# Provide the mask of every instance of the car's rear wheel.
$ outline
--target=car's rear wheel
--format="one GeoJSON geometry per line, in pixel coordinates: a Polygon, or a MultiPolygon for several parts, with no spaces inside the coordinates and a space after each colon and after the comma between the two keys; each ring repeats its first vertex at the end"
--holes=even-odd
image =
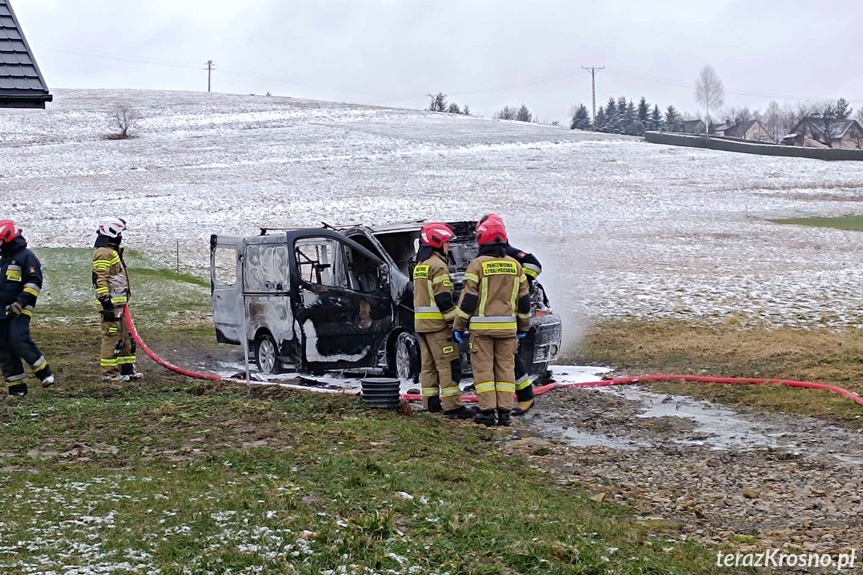
{"type": "Polygon", "coordinates": [[[268,333],[262,333],[256,340],[255,351],[256,357],[256,361],[259,371],[264,374],[276,374],[281,372],[281,363],[278,358],[277,346],[272,336],[268,333]]]}
{"type": "Polygon", "coordinates": [[[418,383],[421,368],[420,345],[415,335],[407,332],[402,332],[397,336],[395,354],[394,360],[396,376],[403,381],[418,383]]]}

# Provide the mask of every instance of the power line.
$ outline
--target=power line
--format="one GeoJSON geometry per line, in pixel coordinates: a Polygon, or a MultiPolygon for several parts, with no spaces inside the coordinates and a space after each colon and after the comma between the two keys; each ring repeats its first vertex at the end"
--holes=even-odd
{"type": "Polygon", "coordinates": [[[48,46],[44,50],[65,54],[103,59],[140,63],[159,66],[192,69],[198,69],[199,67],[186,62],[181,62],[169,60],[121,55],[83,49],[55,46],[48,46]]]}

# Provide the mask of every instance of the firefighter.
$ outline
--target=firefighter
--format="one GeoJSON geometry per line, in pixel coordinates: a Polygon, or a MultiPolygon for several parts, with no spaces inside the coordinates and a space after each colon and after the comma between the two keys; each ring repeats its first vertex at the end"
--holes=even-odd
{"type": "Polygon", "coordinates": [[[498,425],[510,425],[515,387],[514,359],[518,345],[518,339],[524,337],[530,327],[530,299],[527,278],[520,264],[513,258],[506,255],[507,236],[503,221],[497,218],[489,218],[478,226],[475,232],[480,254],[469,265],[465,275],[465,286],[457,309],[454,323],[455,337],[460,342],[464,337],[464,330],[469,326],[472,365],[480,412],[474,418],[475,423],[493,426],[496,414],[498,425]]]}
{"type": "Polygon", "coordinates": [[[9,393],[15,395],[27,395],[27,384],[23,382],[25,373],[22,360],[30,366],[44,388],[55,384],[55,378],[49,365],[30,335],[30,324],[43,281],[40,261],[29,249],[20,229],[13,220],[1,220],[0,225],[0,361],[4,378],[10,384],[9,393]]]}
{"type": "Polygon", "coordinates": [[[129,300],[130,294],[129,280],[123,257],[123,250],[120,246],[123,232],[126,228],[126,221],[120,218],[115,218],[106,221],[98,227],[93,256],[92,269],[92,281],[101,309],[101,347],[100,362],[102,374],[102,381],[125,381],[144,378],[143,374],[135,370],[135,344],[130,335],[124,316],[123,311],[129,300]]]}
{"type": "MultiPolygon", "coordinates": [[[[528,365],[520,354],[520,344],[515,356],[516,406],[512,412],[512,416],[523,416],[534,404],[533,380],[529,374],[528,365]]],[[[515,259],[521,264],[528,281],[529,288],[533,288],[533,284],[542,272],[542,267],[538,259],[532,254],[518,249],[507,243],[506,248],[506,255],[515,259]]],[[[487,214],[478,222],[478,226],[489,219],[499,219],[502,223],[502,218],[496,214],[487,214]]]]}
{"type": "Polygon", "coordinates": [[[429,223],[422,227],[420,234],[421,246],[417,255],[418,262],[413,271],[414,293],[415,330],[419,336],[421,347],[421,382],[424,408],[432,412],[443,412],[448,417],[466,419],[474,417],[476,411],[462,405],[459,382],[461,374],[459,347],[453,338],[452,321],[455,316],[455,307],[453,299],[453,285],[447,264],[447,255],[450,248],[449,241],[456,236],[454,231],[445,223],[429,223]]]}

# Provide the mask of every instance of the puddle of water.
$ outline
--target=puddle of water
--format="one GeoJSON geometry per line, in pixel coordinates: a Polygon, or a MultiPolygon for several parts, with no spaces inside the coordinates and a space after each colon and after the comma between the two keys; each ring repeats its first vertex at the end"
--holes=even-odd
{"type": "Polygon", "coordinates": [[[642,404],[643,410],[637,417],[644,419],[670,417],[678,417],[692,421],[696,424],[693,433],[697,435],[703,435],[705,439],[691,440],[684,439],[672,440],[676,443],[692,445],[706,445],[715,450],[721,450],[733,448],[748,450],[762,448],[782,448],[788,451],[800,450],[798,446],[787,438],[787,433],[781,430],[770,429],[762,425],[750,422],[734,411],[685,396],[656,394],[633,386],[612,389],[606,388],[600,391],[615,394],[628,400],[636,401],[642,404]]]}

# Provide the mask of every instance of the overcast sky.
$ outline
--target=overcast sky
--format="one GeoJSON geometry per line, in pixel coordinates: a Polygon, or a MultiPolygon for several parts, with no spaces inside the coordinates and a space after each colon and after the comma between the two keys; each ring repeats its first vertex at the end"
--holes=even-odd
{"type": "Polygon", "coordinates": [[[726,106],[764,107],[771,99],[792,104],[797,99],[846,99],[863,108],[863,33],[863,2],[819,0],[616,0],[594,1],[558,0],[185,0],[11,0],[51,88],[126,88],[206,90],[205,61],[214,60],[213,91],[252,93],[418,108],[426,106],[426,93],[441,91],[485,116],[505,105],[527,104],[542,120],[566,120],[573,103],[590,104],[590,76],[581,66],[606,66],[597,76],[597,103],[622,95],[696,113],[693,85],[702,66],[712,64],[727,88],[726,106]]]}

